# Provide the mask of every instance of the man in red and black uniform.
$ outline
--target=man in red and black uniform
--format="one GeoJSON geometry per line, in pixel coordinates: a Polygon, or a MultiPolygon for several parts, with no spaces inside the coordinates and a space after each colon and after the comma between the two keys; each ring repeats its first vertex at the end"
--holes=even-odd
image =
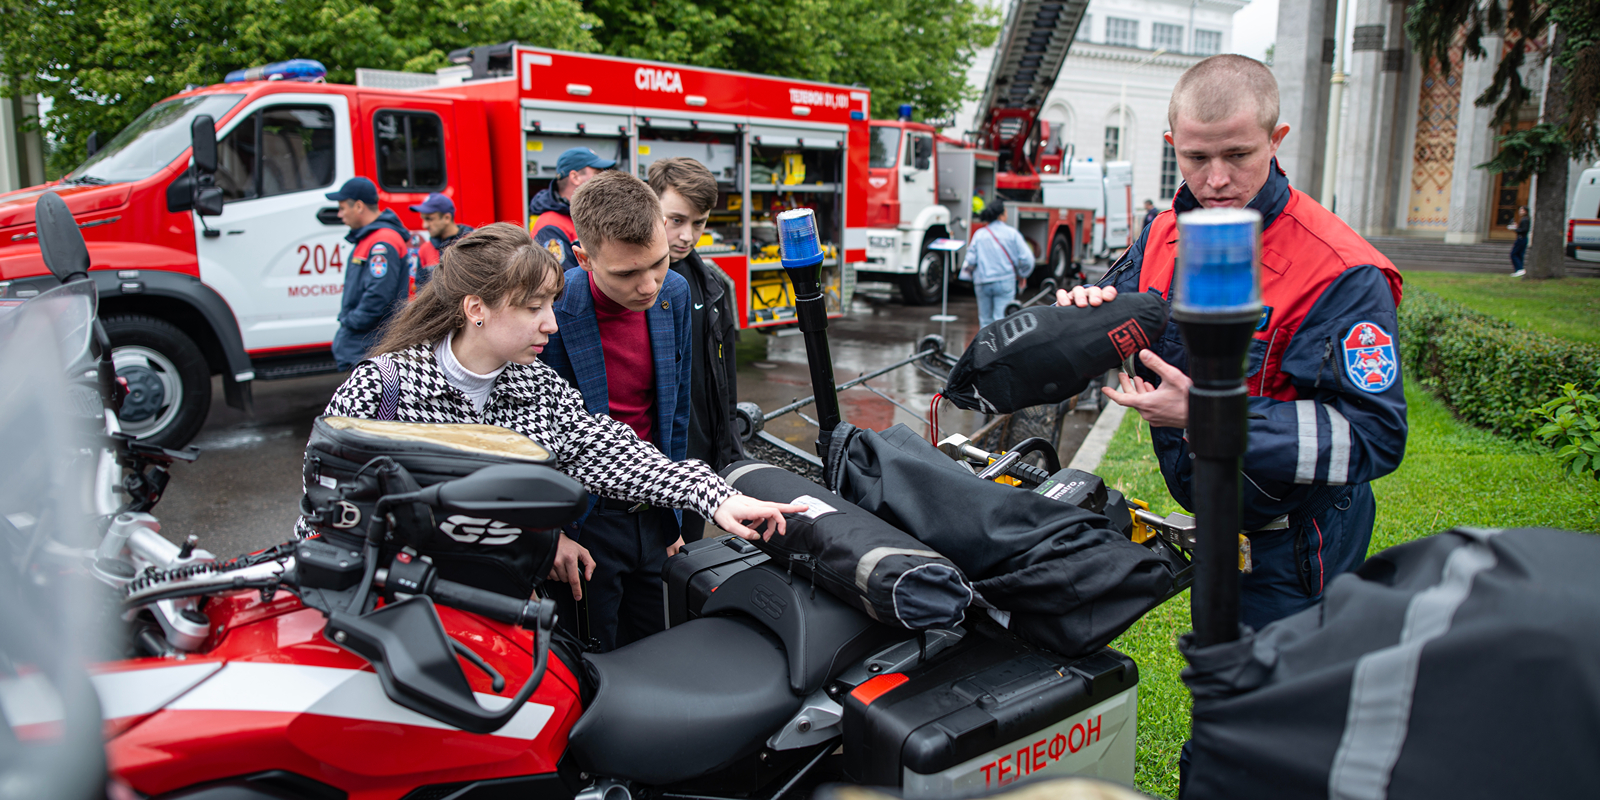
{"type": "Polygon", "coordinates": [[[368,350],[377,343],[383,325],[407,298],[409,276],[406,267],[409,233],[392,210],[381,210],[378,205],[377,187],[369,178],[357,177],[347,181],[338,191],[326,194],[327,199],[339,202],[339,218],[352,229],[345,239],[356,246],[346,264],[338,330],[332,342],[332,350],[338,370],[348,371],[365,358],[368,350]]]}
{"type": "Polygon", "coordinates": [[[418,289],[426,285],[444,250],[475,229],[471,226],[458,224],[455,220],[456,207],[449,197],[441,193],[432,193],[422,203],[410,206],[410,210],[419,214],[430,238],[418,248],[418,258],[414,286],[418,289]]]}
{"type": "Polygon", "coordinates": [[[563,270],[577,268],[579,264],[573,250],[579,239],[571,215],[570,202],[580,187],[603,171],[613,168],[616,164],[615,160],[602,159],[589,148],[580,147],[567,150],[558,157],[556,178],[549,186],[539,191],[530,202],[530,213],[535,217],[529,226],[536,243],[544,247],[562,263],[563,270]]]}
{"type": "MultiPolygon", "coordinates": [[[[1316,603],[1330,579],[1357,566],[1365,559],[1376,514],[1370,482],[1395,470],[1403,457],[1407,431],[1406,407],[1395,338],[1402,280],[1394,266],[1341,220],[1289,184],[1274,156],[1289,127],[1278,122],[1278,88],[1270,71],[1259,62],[1237,55],[1220,55],[1191,66],[1176,85],[1169,110],[1169,134],[1184,180],[1171,209],[1158,215],[1101,284],[1058,293],[1058,303],[1084,306],[1113,301],[1119,292],[1157,292],[1169,301],[1178,239],[1176,215],[1199,208],[1251,208],[1262,214],[1261,290],[1264,308],[1250,349],[1247,379],[1250,398],[1248,451],[1243,460],[1243,522],[1250,539],[1254,571],[1242,577],[1241,616],[1256,629],[1316,603]]],[[[1186,434],[1188,424],[1186,357],[1177,325],[1169,325],[1163,338],[1141,354],[1140,376],[1123,376],[1121,390],[1104,389],[1110,399],[1134,409],[1151,425],[1154,449],[1173,498],[1192,509],[1192,459],[1186,434]]]]}

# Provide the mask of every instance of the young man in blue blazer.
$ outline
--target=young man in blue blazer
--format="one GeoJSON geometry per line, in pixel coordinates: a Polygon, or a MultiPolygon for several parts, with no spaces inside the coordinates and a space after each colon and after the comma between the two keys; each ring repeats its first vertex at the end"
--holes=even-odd
{"type": "MultiPolygon", "coordinates": [[[[669,270],[669,248],[660,203],[648,185],[628,173],[608,170],[585,183],[571,200],[572,217],[581,245],[573,248],[579,267],[566,272],[566,288],[554,307],[560,331],[551,336],[541,358],[580,391],[591,414],[606,414],[626,424],[674,461],[686,459],[691,389],[692,341],[690,290],[684,278],[669,270]]],[[[665,628],[661,571],[667,558],[682,546],[680,512],[591,495],[590,509],[571,534],[593,557],[595,566],[587,588],[588,633],[607,651],[665,628]]],[[[564,585],[551,585],[552,594],[569,626],[577,626],[577,600],[564,585]]]]}

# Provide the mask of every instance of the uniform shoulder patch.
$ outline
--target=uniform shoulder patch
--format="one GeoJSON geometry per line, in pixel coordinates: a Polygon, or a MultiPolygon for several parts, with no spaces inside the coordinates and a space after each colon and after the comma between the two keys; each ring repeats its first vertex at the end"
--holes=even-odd
{"type": "Polygon", "coordinates": [[[1393,337],[1375,323],[1368,321],[1355,323],[1343,339],[1343,349],[1347,375],[1355,386],[1368,393],[1379,393],[1391,387],[1398,377],[1398,362],[1393,337]]]}
{"type": "Polygon", "coordinates": [[[559,261],[565,261],[565,251],[561,241],[556,238],[552,238],[545,243],[546,250],[559,261]]]}
{"type": "Polygon", "coordinates": [[[384,252],[374,248],[374,251],[369,254],[368,267],[371,276],[376,279],[381,278],[388,272],[388,259],[384,252]]]}

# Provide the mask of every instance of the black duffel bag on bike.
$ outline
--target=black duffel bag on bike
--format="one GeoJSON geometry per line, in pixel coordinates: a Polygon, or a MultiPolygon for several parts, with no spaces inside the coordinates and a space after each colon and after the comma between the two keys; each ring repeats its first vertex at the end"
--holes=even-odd
{"type": "Polygon", "coordinates": [[[786,515],[786,533],[753,543],[772,558],[776,567],[813,577],[815,583],[878,621],[914,630],[954,627],[960,623],[974,595],[963,573],[939,552],[803,477],[762,461],[739,461],[722,470],[729,485],[756,499],[809,506],[806,513],[786,515]]]}
{"type": "MultiPolygon", "coordinates": [[[[496,426],[472,424],[423,424],[323,416],[315,420],[304,460],[302,514],[312,530],[327,540],[359,550],[365,540],[375,505],[379,497],[410,491],[471,474],[484,467],[509,463],[554,466],[555,459],[546,449],[516,431],[496,426]]],[[[455,515],[436,517],[426,505],[412,504],[393,509],[396,523],[391,534],[432,560],[440,578],[516,597],[529,597],[553,564],[559,531],[524,530],[493,519],[455,515]]]]}

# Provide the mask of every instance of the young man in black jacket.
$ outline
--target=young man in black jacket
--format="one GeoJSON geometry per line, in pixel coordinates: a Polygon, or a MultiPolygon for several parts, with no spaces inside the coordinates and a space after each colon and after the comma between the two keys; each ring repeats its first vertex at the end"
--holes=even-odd
{"type": "MultiPolygon", "coordinates": [[[[649,166],[649,184],[661,200],[672,268],[689,282],[692,304],[693,359],[691,377],[691,404],[687,456],[705,461],[718,470],[744,457],[735,429],[737,320],[731,280],[715,264],[702,260],[694,249],[719,198],[715,178],[703,164],[690,158],[678,157],[657,160],[649,166]]],[[[685,513],[682,530],[685,542],[701,538],[704,522],[685,513]]]]}

